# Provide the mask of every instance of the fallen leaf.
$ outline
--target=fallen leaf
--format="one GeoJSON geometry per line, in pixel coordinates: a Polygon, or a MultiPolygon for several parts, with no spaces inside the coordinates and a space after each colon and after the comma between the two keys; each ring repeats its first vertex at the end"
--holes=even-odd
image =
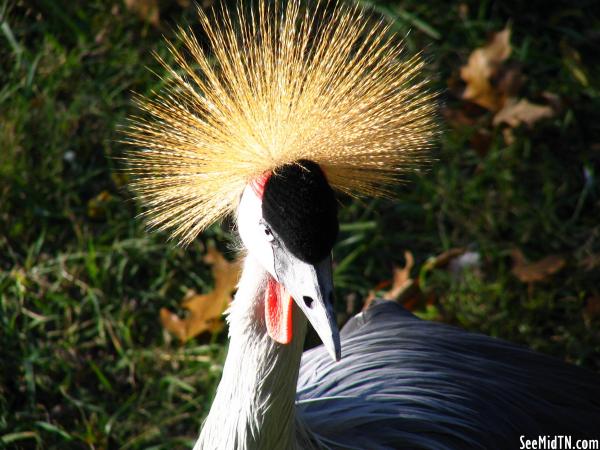
{"type": "Polygon", "coordinates": [[[566,263],[565,259],[558,255],[550,255],[544,258],[534,262],[528,262],[525,258],[520,249],[513,249],[511,253],[513,264],[512,272],[522,283],[533,283],[543,281],[563,268],[566,263]]]}
{"type": "Polygon", "coordinates": [[[503,96],[492,84],[492,78],[497,74],[502,63],[511,55],[510,36],[510,29],[508,28],[494,34],[490,40],[485,46],[475,49],[471,54],[466,65],[461,68],[460,75],[466,85],[462,95],[463,99],[468,100],[492,111],[496,111],[501,108],[503,101],[503,96]]]}
{"type": "MultiPolygon", "coordinates": [[[[414,266],[414,257],[410,251],[405,251],[404,256],[406,261],[404,266],[394,268],[392,281],[385,281],[380,283],[370,292],[364,302],[363,310],[367,309],[374,300],[378,298],[377,293],[382,292],[379,297],[386,300],[394,301],[403,305],[406,309],[413,311],[426,307],[432,307],[437,300],[435,292],[422,289],[419,279],[411,278],[410,274],[414,266]],[[391,286],[388,290],[382,291],[386,286],[391,286]]],[[[468,252],[463,248],[453,248],[427,260],[423,265],[419,273],[423,273],[431,270],[450,266],[450,270],[460,271],[470,267],[478,268],[480,263],[480,254],[475,252],[468,252]]]]}
{"type": "MultiPolygon", "coordinates": [[[[418,282],[410,277],[410,273],[414,265],[414,257],[410,251],[404,251],[405,262],[403,267],[394,266],[393,273],[393,278],[390,289],[382,293],[381,298],[402,303],[410,299],[411,297],[419,294],[420,290],[418,286],[418,282]]],[[[388,282],[384,282],[371,291],[365,300],[363,310],[367,309],[376,297],[376,292],[381,290],[385,286],[391,284],[388,282]]]]}
{"type": "Polygon", "coordinates": [[[386,292],[383,297],[384,299],[395,300],[402,292],[410,281],[412,281],[409,274],[414,266],[414,257],[410,251],[404,251],[405,262],[406,260],[404,267],[394,267],[393,272],[392,288],[386,292]]]}
{"type": "Polygon", "coordinates": [[[232,294],[237,284],[241,271],[240,261],[232,262],[227,261],[221,253],[213,247],[209,247],[204,261],[212,266],[212,272],[214,279],[214,290],[205,294],[198,294],[192,291],[184,297],[182,305],[189,313],[186,318],[182,319],[170,311],[164,308],[160,310],[160,316],[163,327],[175,335],[180,341],[184,342],[206,331],[214,333],[218,332],[223,328],[222,314],[229,304],[232,298],[232,294]]]}
{"type": "Polygon", "coordinates": [[[178,338],[181,342],[185,342],[187,339],[187,327],[184,319],[182,319],[174,313],[165,308],[161,308],[160,313],[160,317],[162,325],[166,329],[178,338]]]}
{"type": "Polygon", "coordinates": [[[524,123],[531,127],[538,121],[545,118],[553,117],[554,113],[553,109],[549,106],[534,104],[525,99],[518,100],[514,99],[510,99],[501,110],[497,112],[493,119],[493,125],[497,126],[503,123],[507,124],[510,127],[514,128],[523,123],[524,123]]]}
{"type": "Polygon", "coordinates": [[[129,11],[131,11],[138,15],[141,19],[157,27],[159,25],[160,17],[159,9],[158,0],[125,0],[125,5],[129,11]]]}

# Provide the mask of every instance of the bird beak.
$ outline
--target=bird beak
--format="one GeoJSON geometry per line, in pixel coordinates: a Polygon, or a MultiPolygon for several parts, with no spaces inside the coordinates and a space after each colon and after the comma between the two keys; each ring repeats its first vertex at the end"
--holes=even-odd
{"type": "Polygon", "coordinates": [[[335,361],[339,361],[341,357],[341,348],[339,332],[333,308],[333,285],[331,259],[330,255],[317,264],[310,264],[299,259],[286,249],[280,246],[274,250],[274,269],[279,283],[283,285],[310,322],[322,341],[327,351],[335,361]]]}

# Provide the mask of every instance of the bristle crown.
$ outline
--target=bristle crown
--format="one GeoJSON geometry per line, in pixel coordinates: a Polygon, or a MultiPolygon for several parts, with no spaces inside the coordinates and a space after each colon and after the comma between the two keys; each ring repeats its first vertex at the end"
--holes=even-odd
{"type": "Polygon", "coordinates": [[[169,45],[177,67],[171,67],[161,60],[167,72],[166,88],[153,99],[137,99],[146,117],[134,119],[127,132],[128,141],[137,148],[128,152],[128,172],[134,176],[132,187],[147,207],[146,215],[151,226],[170,230],[174,238],[185,244],[190,242],[208,225],[234,211],[246,185],[264,174],[301,160],[312,160],[323,169],[332,187],[351,195],[382,195],[399,179],[400,175],[426,159],[427,151],[435,143],[437,131],[435,95],[421,76],[423,63],[419,55],[403,59],[403,48],[385,23],[368,18],[360,9],[324,1],[305,9],[299,0],[291,0],[284,5],[260,1],[258,11],[229,13],[223,9],[221,22],[199,10],[200,22],[207,36],[215,63],[191,32],[180,31],[185,50],[169,45]]]}

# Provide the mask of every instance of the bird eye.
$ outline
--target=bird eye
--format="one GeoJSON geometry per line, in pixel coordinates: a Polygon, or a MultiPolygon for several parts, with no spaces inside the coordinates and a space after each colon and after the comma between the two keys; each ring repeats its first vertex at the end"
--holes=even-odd
{"type": "Polygon", "coordinates": [[[265,233],[266,239],[270,242],[274,241],[274,237],[271,230],[267,225],[263,224],[261,224],[263,229],[264,235],[265,233]]]}

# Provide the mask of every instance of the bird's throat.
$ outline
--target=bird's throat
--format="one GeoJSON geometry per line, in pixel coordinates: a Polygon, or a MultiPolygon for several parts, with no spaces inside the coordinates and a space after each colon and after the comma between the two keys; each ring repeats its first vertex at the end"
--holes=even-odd
{"type": "Polygon", "coordinates": [[[292,341],[293,333],[293,319],[292,315],[293,309],[293,300],[291,296],[282,285],[277,282],[272,276],[268,275],[267,285],[265,291],[265,320],[269,336],[275,341],[281,344],[288,344],[292,341]]]}
{"type": "Polygon", "coordinates": [[[239,450],[290,449],[295,448],[295,409],[296,387],[307,323],[306,319],[292,300],[281,289],[260,264],[249,256],[246,260],[237,293],[229,309],[228,318],[230,333],[230,344],[220,383],[212,406],[194,450],[239,450]],[[274,335],[290,337],[289,344],[283,345],[275,339],[274,335]],[[270,301],[274,302],[272,306],[265,305],[270,301]]]}

